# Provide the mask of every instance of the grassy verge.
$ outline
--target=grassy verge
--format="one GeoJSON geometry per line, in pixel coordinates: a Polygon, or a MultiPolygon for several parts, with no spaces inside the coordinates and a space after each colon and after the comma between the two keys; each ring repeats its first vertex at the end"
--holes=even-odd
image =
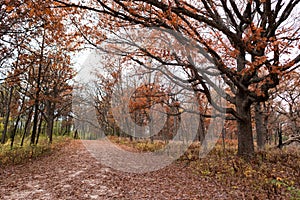
{"type": "Polygon", "coordinates": [[[130,141],[130,139],[128,138],[122,138],[113,136],[109,136],[109,140],[121,146],[123,145],[133,149],[134,150],[140,152],[152,152],[161,149],[165,146],[165,143],[162,141],[154,141],[153,143],[149,140],[136,140],[130,141]]]}
{"type": "MultiPolygon", "coordinates": [[[[300,199],[300,151],[294,148],[290,148],[282,150],[272,149],[262,152],[257,152],[256,156],[251,161],[246,161],[236,156],[236,148],[227,149],[224,151],[220,146],[216,146],[206,157],[199,159],[192,159],[188,160],[188,167],[196,174],[210,177],[226,186],[227,193],[237,193],[241,191],[245,191],[245,199],[272,199],[276,198],[289,199],[300,199]]],[[[196,158],[198,150],[191,151],[189,150],[188,154],[193,154],[188,157],[190,158],[196,158]]],[[[181,161],[186,162],[186,157],[182,157],[181,161]]]]}
{"type": "MultiPolygon", "coordinates": [[[[230,141],[226,143],[226,148],[224,149],[221,142],[218,142],[212,151],[208,155],[203,158],[199,159],[199,151],[200,147],[199,143],[193,143],[181,158],[176,161],[182,163],[192,171],[196,175],[207,177],[216,181],[221,184],[222,189],[227,191],[229,193],[238,193],[244,196],[245,199],[291,199],[293,200],[300,199],[300,153],[299,148],[288,147],[282,150],[271,148],[263,152],[257,152],[254,158],[250,161],[246,161],[236,156],[237,148],[237,143],[230,141]]],[[[142,152],[153,151],[163,148],[165,144],[161,141],[155,141],[152,144],[150,141],[140,140],[131,141],[128,139],[112,137],[110,140],[118,144],[124,145],[142,152]]]]}
{"type": "Polygon", "coordinates": [[[53,143],[49,145],[47,138],[42,137],[37,145],[30,145],[30,141],[26,141],[22,147],[18,145],[15,145],[11,150],[10,145],[9,141],[6,144],[0,145],[0,166],[12,165],[16,164],[20,164],[39,157],[44,156],[51,154],[55,150],[59,149],[71,140],[69,137],[66,137],[58,136],[53,138],[53,143]]]}

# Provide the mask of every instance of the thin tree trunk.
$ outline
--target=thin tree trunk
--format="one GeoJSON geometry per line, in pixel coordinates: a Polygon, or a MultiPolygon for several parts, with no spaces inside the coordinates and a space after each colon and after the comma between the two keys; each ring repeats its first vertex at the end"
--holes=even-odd
{"type": "Polygon", "coordinates": [[[282,130],[282,125],[280,122],[278,130],[278,146],[277,147],[281,149],[282,149],[283,145],[282,130]]]}
{"type": "Polygon", "coordinates": [[[13,91],[13,87],[11,87],[9,93],[8,101],[7,103],[6,110],[6,114],[4,124],[4,129],[2,134],[1,143],[4,144],[6,140],[6,137],[8,126],[10,114],[10,108],[11,102],[13,91]]]}
{"type": "Polygon", "coordinates": [[[76,128],[74,135],[75,136],[72,138],[77,139],[80,138],[78,136],[78,132],[76,128]]]}
{"type": "MultiPolygon", "coordinates": [[[[20,120],[20,113],[22,110],[24,106],[25,96],[24,94],[22,99],[20,111],[19,113],[16,121],[15,124],[14,128],[11,134],[11,150],[13,147],[14,141],[17,130],[18,125],[20,120]]],[[[16,66],[20,65],[17,63],[19,63],[20,49],[18,49],[18,55],[16,65],[16,66]]],[[[27,92],[28,86],[28,84],[27,84],[25,92],[26,90],[27,92]]],[[[13,87],[10,89],[13,90],[13,87]]],[[[12,97],[12,92],[11,95],[12,97]]]]}
{"type": "Polygon", "coordinates": [[[28,114],[28,116],[27,120],[25,124],[24,131],[21,142],[20,146],[23,146],[25,137],[29,131],[28,129],[29,129],[28,127],[30,126],[30,122],[32,117],[33,109],[34,108],[31,108],[28,114]]]}
{"type": "Polygon", "coordinates": [[[19,117],[17,117],[13,131],[11,135],[11,146],[10,144],[12,150],[14,142],[14,141],[17,130],[18,125],[20,120],[20,115],[17,116],[19,117]]]}
{"type": "Polygon", "coordinates": [[[224,153],[226,148],[225,144],[226,134],[226,130],[224,126],[222,129],[222,143],[223,151],[224,153]]]}
{"type": "Polygon", "coordinates": [[[47,124],[46,129],[46,135],[47,135],[49,139],[49,143],[52,143],[53,133],[55,113],[54,114],[55,110],[56,104],[51,102],[52,101],[46,101],[46,120],[47,124]]]}
{"type": "Polygon", "coordinates": [[[40,118],[39,122],[37,135],[35,144],[38,144],[40,133],[41,135],[42,125],[43,119],[41,115],[40,118]]]}
{"type": "Polygon", "coordinates": [[[69,116],[67,119],[67,123],[66,128],[68,136],[70,135],[71,131],[71,121],[69,116]]]}
{"type": "Polygon", "coordinates": [[[35,104],[33,124],[32,132],[31,137],[31,144],[34,144],[36,139],[37,130],[38,124],[38,117],[39,113],[38,104],[38,100],[36,100],[37,103],[35,104]]]}
{"type": "Polygon", "coordinates": [[[52,143],[53,135],[54,118],[55,117],[50,116],[48,120],[47,125],[46,131],[49,138],[49,143],[52,143]]]}
{"type": "Polygon", "coordinates": [[[149,132],[151,144],[155,143],[154,142],[153,131],[154,127],[153,120],[153,116],[151,112],[150,113],[149,120],[150,118],[150,120],[148,124],[149,124],[149,132]]]}
{"type": "MultiPolygon", "coordinates": [[[[25,102],[25,94],[22,99],[20,110],[15,123],[14,129],[11,136],[11,148],[13,147],[14,141],[18,126],[19,123],[21,118],[20,112],[23,110],[25,102]]],[[[28,86],[27,84],[26,90],[27,92],[28,86]]]]}
{"type": "Polygon", "coordinates": [[[45,31],[44,29],[42,44],[41,49],[40,62],[38,68],[38,75],[37,80],[36,93],[34,107],[34,113],[33,128],[31,138],[31,144],[33,144],[35,143],[37,128],[38,124],[39,106],[39,102],[40,104],[39,98],[41,90],[40,86],[41,84],[41,77],[43,62],[45,39],[45,31]]]}

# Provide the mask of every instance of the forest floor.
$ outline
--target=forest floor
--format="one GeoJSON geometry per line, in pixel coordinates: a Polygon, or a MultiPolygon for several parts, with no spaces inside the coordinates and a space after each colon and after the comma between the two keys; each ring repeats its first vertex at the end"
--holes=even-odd
{"type": "MultiPolygon", "coordinates": [[[[195,168],[192,164],[188,165],[183,161],[176,161],[164,168],[156,171],[140,174],[118,171],[103,165],[88,151],[80,140],[72,140],[69,144],[51,154],[23,164],[7,166],[0,170],[0,199],[55,199],[116,199],[260,199],[261,195],[265,198],[274,199],[292,199],[290,195],[284,194],[277,191],[273,193],[269,194],[257,194],[245,185],[238,185],[234,187],[221,179],[218,179],[214,176],[196,173],[195,168]]],[[[101,145],[101,141],[92,141],[98,145],[101,145]]],[[[245,177],[247,181],[250,177],[245,177]]],[[[101,147],[106,149],[105,145],[101,147]]]]}

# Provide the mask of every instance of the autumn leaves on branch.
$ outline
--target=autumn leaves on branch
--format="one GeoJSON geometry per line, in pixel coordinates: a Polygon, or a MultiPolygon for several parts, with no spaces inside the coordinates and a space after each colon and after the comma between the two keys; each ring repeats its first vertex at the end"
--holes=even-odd
{"type": "MultiPolygon", "coordinates": [[[[238,134],[238,155],[252,156],[254,152],[252,116],[253,105],[263,104],[271,98],[276,90],[286,81],[285,77],[298,70],[300,59],[298,52],[300,46],[299,39],[299,17],[297,13],[299,6],[299,0],[283,1],[272,1],[248,0],[236,2],[232,0],[204,0],[200,1],[186,0],[154,0],[126,1],[116,0],[75,2],[61,0],[47,1],[43,4],[33,1],[2,1],[1,12],[1,43],[5,44],[1,50],[3,55],[0,59],[2,67],[7,65],[9,69],[4,75],[6,84],[15,90],[20,97],[26,96],[19,107],[16,117],[22,113],[29,118],[33,114],[33,128],[31,142],[36,142],[39,123],[43,118],[47,123],[47,132],[51,140],[53,120],[63,113],[65,100],[70,95],[72,88],[68,83],[75,73],[71,68],[70,52],[83,47],[83,40],[91,47],[103,50],[101,45],[109,36],[121,34],[126,31],[138,28],[155,28],[175,38],[175,42],[184,47],[185,55],[172,50],[163,51],[157,46],[142,47],[132,43],[137,48],[137,52],[123,52],[123,65],[129,59],[142,69],[161,71],[166,70],[165,76],[171,81],[180,85],[188,82],[197,97],[205,95],[210,106],[229,117],[233,117],[237,120],[238,134]],[[197,53],[205,55],[211,64],[209,67],[199,67],[199,60],[193,59],[197,53]],[[154,67],[145,65],[145,58],[150,58],[161,64],[154,67]],[[225,85],[221,90],[208,77],[222,80],[225,85]],[[228,104],[222,106],[212,97],[217,94],[228,104]],[[182,79],[173,71],[179,67],[186,78],[182,79]]],[[[6,108],[6,118],[12,105],[6,108]]],[[[8,96],[14,96],[16,92],[10,91],[8,96]]],[[[256,120],[264,120],[260,117],[255,117],[256,120]]],[[[2,135],[3,142],[6,134],[2,135]]],[[[264,124],[259,121],[256,124],[264,124]]],[[[5,86],[7,92],[9,87],[5,86]]]]}

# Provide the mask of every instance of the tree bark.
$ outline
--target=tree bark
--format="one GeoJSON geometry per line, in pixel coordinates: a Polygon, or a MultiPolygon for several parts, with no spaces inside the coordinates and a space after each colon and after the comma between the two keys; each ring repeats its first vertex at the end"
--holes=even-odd
{"type": "Polygon", "coordinates": [[[40,58],[40,62],[38,66],[38,73],[36,89],[36,93],[34,107],[34,113],[33,126],[31,138],[31,144],[33,144],[35,143],[36,135],[38,124],[39,107],[40,99],[39,101],[41,89],[41,80],[42,74],[41,76],[43,64],[44,51],[45,41],[45,30],[44,30],[42,42],[40,58]]]}
{"type": "Polygon", "coordinates": [[[256,127],[257,143],[259,149],[264,149],[265,147],[266,142],[267,130],[264,118],[265,118],[260,102],[257,102],[255,105],[255,123],[256,127]]]}
{"type": "Polygon", "coordinates": [[[39,140],[40,132],[41,134],[43,119],[41,114],[39,122],[37,135],[35,144],[37,145],[39,140]]]}
{"type": "MultiPolygon", "coordinates": [[[[21,106],[18,113],[19,113],[16,120],[13,131],[11,135],[11,148],[13,148],[13,147],[15,136],[17,132],[18,126],[21,119],[21,113],[24,107],[25,103],[25,95],[22,97],[21,106]]],[[[29,90],[28,89],[28,84],[27,86],[25,91],[29,90]]]]}
{"type": "Polygon", "coordinates": [[[49,139],[49,143],[52,143],[53,133],[54,117],[55,116],[50,115],[52,116],[48,116],[49,118],[48,117],[46,132],[49,139]]]}
{"type": "Polygon", "coordinates": [[[224,126],[222,129],[222,142],[223,152],[225,152],[226,146],[225,142],[226,136],[226,129],[224,126]]]}
{"type": "Polygon", "coordinates": [[[254,152],[253,133],[252,133],[251,112],[249,100],[247,100],[247,96],[243,93],[238,93],[236,99],[236,109],[237,113],[240,117],[241,118],[237,119],[238,131],[238,155],[247,158],[253,156],[254,152]]]}
{"type": "Polygon", "coordinates": [[[10,145],[12,150],[13,147],[15,136],[17,132],[18,127],[20,120],[20,113],[17,118],[15,123],[14,128],[11,134],[11,144],[10,145]]]}
{"type": "Polygon", "coordinates": [[[21,142],[20,146],[23,146],[24,142],[24,140],[26,136],[30,130],[30,125],[33,112],[33,108],[30,108],[30,110],[28,114],[28,117],[25,124],[24,131],[21,142]]]}
{"type": "Polygon", "coordinates": [[[10,109],[11,101],[13,93],[13,87],[11,87],[9,93],[8,101],[7,103],[6,110],[6,114],[4,124],[4,129],[2,134],[1,143],[4,144],[6,140],[6,137],[8,126],[10,114],[10,109]]]}
{"type": "MultiPolygon", "coordinates": [[[[49,143],[52,143],[53,130],[55,115],[55,110],[56,104],[52,102],[49,100],[47,100],[45,106],[46,104],[46,120],[47,124],[46,129],[46,133],[49,139],[49,143]]],[[[56,93],[54,96],[56,97],[56,93]]]]}
{"type": "Polygon", "coordinates": [[[277,147],[281,149],[282,149],[283,145],[282,130],[282,123],[279,123],[278,134],[278,143],[277,147]]]}
{"type": "Polygon", "coordinates": [[[39,105],[39,101],[37,100],[35,100],[34,110],[34,114],[33,125],[31,137],[31,144],[35,144],[36,137],[37,131],[38,123],[39,107],[38,109],[39,105]]]}
{"type": "Polygon", "coordinates": [[[205,133],[206,129],[205,131],[204,117],[200,114],[199,123],[197,134],[198,134],[198,139],[202,147],[206,150],[207,148],[207,143],[205,139],[206,134],[205,133]]]}

